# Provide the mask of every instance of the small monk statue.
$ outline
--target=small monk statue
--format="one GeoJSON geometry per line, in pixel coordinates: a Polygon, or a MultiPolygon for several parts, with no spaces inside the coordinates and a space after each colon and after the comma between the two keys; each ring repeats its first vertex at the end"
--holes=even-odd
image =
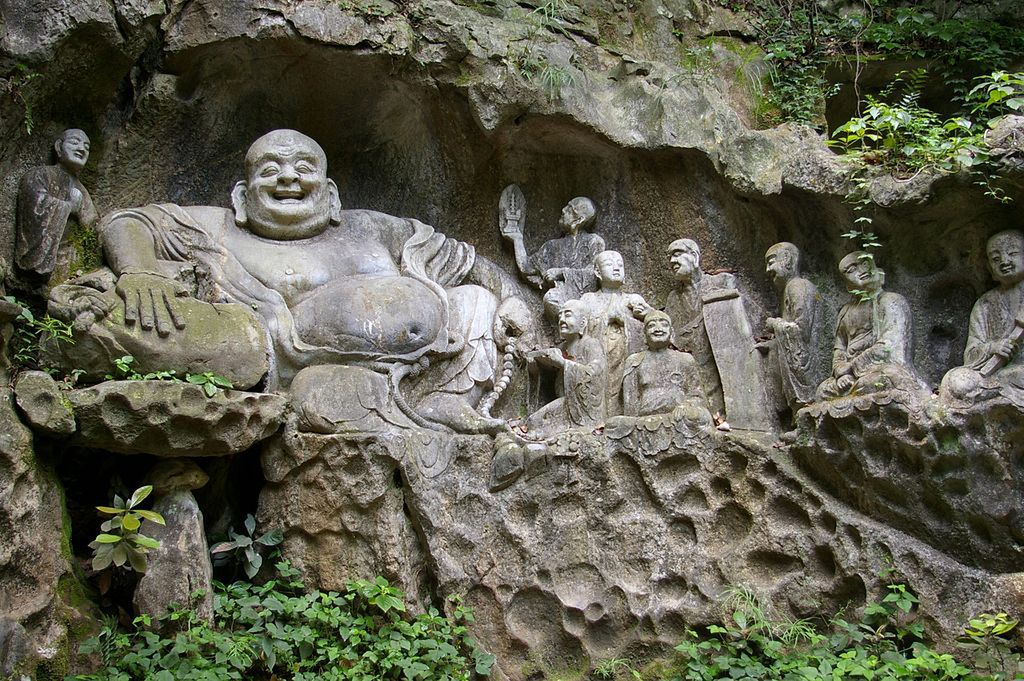
{"type": "Polygon", "coordinates": [[[771,278],[780,296],[780,311],[778,317],[768,317],[766,327],[773,337],[767,344],[772,369],[780,380],[782,391],[790,409],[794,411],[812,402],[820,379],[819,375],[818,330],[820,326],[822,298],[814,284],[800,274],[800,251],[793,243],[781,242],[770,247],[765,254],[766,271],[771,278]]]}
{"type": "Polygon", "coordinates": [[[20,180],[17,204],[17,231],[14,261],[20,277],[31,286],[42,286],[47,283],[57,266],[59,248],[64,237],[69,219],[73,218],[81,225],[91,227],[97,222],[98,214],[89,194],[78,178],[89,157],[90,139],[81,129],[68,129],[54,142],[57,164],[30,169],[20,180]]]}
{"type": "Polygon", "coordinates": [[[1021,341],[1024,336],[1024,233],[1014,230],[1005,230],[994,235],[987,241],[987,256],[990,272],[997,286],[981,296],[972,308],[969,325],[968,339],[964,357],[965,366],[952,369],[942,380],[941,392],[959,399],[973,399],[980,388],[994,388],[1024,408],[1024,358],[1020,352],[1021,341]]]}
{"type": "Polygon", "coordinates": [[[580,300],[587,310],[592,324],[591,334],[600,341],[606,358],[608,377],[606,403],[606,415],[611,416],[623,415],[623,408],[621,395],[623,374],[627,356],[643,348],[643,329],[641,320],[650,307],[640,294],[624,293],[625,273],[623,259],[618,251],[605,250],[594,258],[593,269],[600,286],[599,291],[585,293],[580,300]]]}
{"type": "Polygon", "coordinates": [[[526,424],[530,433],[547,437],[568,427],[594,428],[604,422],[607,370],[604,352],[598,339],[591,335],[592,321],[582,301],[575,300],[564,303],[558,316],[558,329],[562,344],[562,348],[550,348],[532,351],[526,354],[527,361],[559,369],[559,397],[542,407],[528,418],[526,424]]]}
{"type": "Polygon", "coordinates": [[[605,241],[601,236],[586,231],[596,220],[596,209],[591,199],[582,196],[571,199],[561,211],[559,225],[566,235],[547,241],[533,254],[528,254],[523,238],[524,200],[517,185],[510,185],[502,194],[500,221],[502,225],[502,234],[512,242],[517,266],[523,278],[537,287],[546,290],[543,298],[545,311],[550,319],[556,319],[564,301],[580,298],[582,294],[596,288],[592,267],[594,257],[605,249],[605,241]]]}
{"type": "Polygon", "coordinates": [[[708,424],[712,422],[706,397],[702,390],[699,369],[695,359],[691,354],[677,350],[671,346],[672,327],[669,315],[661,311],[653,309],[647,312],[644,318],[644,327],[646,350],[631,355],[627,358],[623,383],[623,403],[626,416],[645,416],[669,413],[681,408],[701,415],[708,424]]]}
{"type": "Polygon", "coordinates": [[[877,267],[873,257],[868,252],[859,251],[848,254],[839,262],[839,269],[849,291],[857,296],[855,300],[843,306],[839,313],[833,353],[832,375],[818,387],[817,399],[825,399],[895,390],[913,393],[927,388],[915,372],[912,362],[912,322],[910,305],[903,296],[883,290],[884,271],[877,267]]]}

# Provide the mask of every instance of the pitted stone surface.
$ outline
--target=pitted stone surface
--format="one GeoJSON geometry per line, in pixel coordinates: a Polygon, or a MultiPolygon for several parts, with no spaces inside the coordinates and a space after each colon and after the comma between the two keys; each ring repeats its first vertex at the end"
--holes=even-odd
{"type": "Polygon", "coordinates": [[[74,408],[78,430],[72,440],[75,445],[131,454],[143,453],[169,457],[184,456],[198,457],[227,455],[243,451],[274,433],[280,427],[286,403],[281,395],[228,391],[221,391],[208,398],[200,386],[182,382],[160,381],[109,381],[87,388],[71,391],[68,396],[74,408]]]}
{"type": "Polygon", "coordinates": [[[492,446],[489,438],[431,433],[363,440],[286,431],[263,457],[268,483],[260,498],[260,522],[285,531],[284,548],[312,583],[329,590],[352,578],[383,573],[413,595],[463,593],[482,623],[474,633],[498,656],[505,674],[516,680],[526,656],[538,657],[557,667],[613,656],[639,641],[667,651],[691,627],[720,619],[720,598],[727,585],[748,586],[785,614],[804,616],[859,604],[882,589],[876,574],[894,561],[921,598],[925,622],[939,638],[956,637],[964,618],[994,602],[995,577],[962,564],[920,541],[847,509],[794,468],[786,451],[749,438],[714,432],[702,437],[681,436],[669,419],[642,419],[631,435],[623,418],[612,437],[566,432],[509,487],[495,494],[487,491],[492,446]],[[420,568],[429,565],[430,584],[420,568]]]}
{"type": "Polygon", "coordinates": [[[19,373],[15,383],[15,398],[18,406],[32,427],[48,435],[59,437],[70,435],[76,428],[73,411],[70,402],[51,376],[41,371],[24,371],[19,373]]]}
{"type": "Polygon", "coordinates": [[[809,408],[799,413],[799,435],[792,449],[799,466],[830,493],[869,516],[900,529],[940,549],[967,565],[1010,574],[1024,570],[1024,473],[1020,464],[1024,451],[1024,422],[1018,409],[1009,401],[997,398],[973,406],[957,408],[934,400],[917,411],[895,402],[880,404],[866,396],[824,408],[809,408]]]}

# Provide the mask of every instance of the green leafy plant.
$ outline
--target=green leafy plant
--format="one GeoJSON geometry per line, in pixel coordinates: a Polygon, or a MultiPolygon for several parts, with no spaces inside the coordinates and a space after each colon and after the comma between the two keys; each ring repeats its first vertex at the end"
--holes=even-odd
{"type": "Polygon", "coordinates": [[[13,363],[21,367],[28,368],[40,367],[37,360],[41,341],[45,338],[51,338],[59,343],[75,344],[72,325],[47,315],[38,318],[26,304],[13,296],[5,296],[4,299],[20,307],[21,311],[14,323],[15,330],[11,345],[13,363]]]}
{"type": "Polygon", "coordinates": [[[923,644],[921,626],[913,620],[917,598],[902,584],[889,584],[884,599],[868,606],[861,622],[851,623],[838,616],[831,621],[827,631],[822,634],[806,620],[780,620],[769,617],[765,607],[747,590],[729,590],[728,601],[734,608],[731,622],[709,626],[703,635],[693,630],[687,631],[687,638],[675,648],[679,657],[665,679],[671,681],[712,681],[718,679],[900,679],[927,680],[972,678],[972,672],[949,654],[938,652],[923,644]]]}
{"type": "Polygon", "coordinates": [[[1010,618],[1006,613],[982,613],[971,619],[957,645],[970,653],[975,668],[987,674],[989,678],[999,681],[1024,678],[1024,660],[1019,651],[1014,650],[1011,641],[1006,637],[1018,627],[1019,620],[1010,618]]]}
{"type": "Polygon", "coordinates": [[[104,506],[96,506],[97,510],[112,517],[101,524],[101,532],[88,546],[93,549],[92,568],[99,572],[113,565],[119,568],[127,565],[136,572],[143,573],[147,570],[146,555],[150,549],[160,548],[159,542],[141,533],[140,529],[144,520],[161,525],[166,524],[164,519],[158,512],[137,508],[152,492],[153,487],[148,485],[136,489],[127,502],[119,495],[115,495],[112,507],[104,506]]]}
{"type": "Polygon", "coordinates": [[[997,114],[1004,113],[1018,113],[1024,110],[1024,72],[1009,73],[1004,71],[998,71],[980,76],[976,79],[977,84],[973,87],[969,94],[970,99],[976,102],[972,110],[975,113],[997,114]]]}
{"type": "Polygon", "coordinates": [[[206,372],[199,374],[186,374],[186,382],[196,385],[201,386],[204,392],[208,397],[212,397],[218,392],[223,389],[233,389],[233,384],[225,378],[212,372],[206,372]]]}
{"type": "Polygon", "coordinates": [[[115,370],[113,374],[106,374],[104,378],[108,380],[180,380],[176,375],[176,371],[160,371],[143,374],[135,370],[133,366],[135,359],[131,354],[114,359],[115,370]]]}
{"type": "Polygon", "coordinates": [[[245,573],[250,579],[254,578],[262,566],[264,557],[260,554],[260,547],[267,548],[279,545],[283,540],[283,534],[280,529],[272,529],[258,537],[254,537],[256,526],[256,519],[250,514],[245,518],[243,526],[246,534],[238,534],[232,527],[229,531],[229,541],[219,542],[210,549],[214,566],[226,565],[231,559],[242,565],[245,573]]]}
{"type": "Polygon", "coordinates": [[[108,624],[99,635],[81,644],[83,653],[102,653],[104,668],[93,674],[68,677],[69,681],[127,681],[135,678],[156,681],[243,679],[247,681],[383,681],[467,681],[475,675],[488,676],[494,658],[480,649],[467,633],[466,625],[473,622],[472,613],[456,599],[450,599],[451,615],[445,616],[432,607],[414,617],[407,614],[402,593],[383,579],[350,582],[342,592],[305,591],[296,571],[285,560],[276,564],[276,577],[258,586],[244,581],[226,585],[215,583],[215,624],[199,621],[192,611],[175,610],[157,619],[140,615],[129,632],[116,631],[108,624]],[[174,623],[175,634],[164,637],[154,631],[153,624],[174,623]]]}
{"type": "Polygon", "coordinates": [[[611,658],[600,662],[594,667],[593,676],[598,679],[607,680],[613,680],[622,672],[629,674],[629,677],[637,681],[642,681],[643,677],[639,672],[631,667],[628,660],[621,658],[611,658]]]}
{"type": "MultiPolygon", "coordinates": [[[[134,368],[135,357],[127,355],[114,359],[114,373],[105,374],[105,380],[152,380],[183,381],[174,370],[163,370],[142,374],[134,368]]],[[[212,397],[222,389],[233,389],[233,384],[227,379],[213,372],[204,372],[200,374],[185,373],[184,381],[201,387],[208,397],[212,397]]]]}

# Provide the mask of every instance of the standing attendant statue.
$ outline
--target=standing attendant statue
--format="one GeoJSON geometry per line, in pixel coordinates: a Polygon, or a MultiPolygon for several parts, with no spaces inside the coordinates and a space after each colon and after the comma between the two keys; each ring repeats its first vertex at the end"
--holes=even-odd
{"type": "Polygon", "coordinates": [[[90,227],[97,222],[98,214],[89,194],[78,178],[89,157],[90,140],[82,130],[68,129],[54,143],[57,161],[54,165],[42,166],[31,169],[20,180],[17,204],[17,231],[14,260],[18,275],[32,287],[45,286],[57,267],[59,250],[66,231],[69,219],[74,219],[82,225],[90,227]]]}
{"type": "Polygon", "coordinates": [[[621,394],[624,369],[628,355],[642,349],[644,341],[642,319],[650,307],[641,295],[623,292],[625,275],[623,258],[619,252],[610,250],[599,253],[594,260],[594,273],[600,284],[599,291],[585,293],[580,300],[591,318],[591,334],[600,341],[606,358],[608,375],[606,403],[606,416],[615,416],[624,414],[621,394]]]}
{"type": "Polygon", "coordinates": [[[800,275],[800,252],[793,243],[781,242],[770,247],[765,254],[766,270],[780,295],[780,312],[778,317],[768,317],[766,327],[773,337],[767,344],[770,365],[781,383],[782,391],[791,410],[795,411],[813,401],[819,378],[818,330],[820,326],[822,298],[814,284],[800,275]]]}
{"type": "Polygon", "coordinates": [[[527,254],[523,238],[523,229],[525,221],[525,198],[517,185],[510,185],[503,191],[499,204],[499,219],[502,235],[512,242],[517,266],[523,278],[538,288],[546,290],[543,298],[546,315],[552,320],[556,318],[564,301],[580,298],[583,293],[593,290],[595,283],[592,267],[595,256],[605,249],[605,240],[598,235],[585,231],[595,222],[596,210],[592,201],[585,197],[572,198],[562,210],[559,223],[566,236],[547,241],[533,254],[527,254]]]}

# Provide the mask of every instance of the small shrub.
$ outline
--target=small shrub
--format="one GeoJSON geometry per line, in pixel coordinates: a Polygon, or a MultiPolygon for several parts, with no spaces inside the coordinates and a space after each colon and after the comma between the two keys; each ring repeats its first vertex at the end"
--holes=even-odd
{"type": "Polygon", "coordinates": [[[96,507],[99,512],[113,516],[101,525],[102,532],[88,545],[93,551],[92,568],[97,571],[105,570],[112,564],[117,567],[129,566],[134,571],[144,573],[147,568],[146,555],[150,549],[160,548],[159,542],[141,533],[140,528],[144,519],[163,526],[166,520],[157,512],[137,508],[152,492],[152,486],[147,485],[137,489],[127,501],[115,494],[113,507],[101,506],[96,507]]]}
{"type": "Polygon", "coordinates": [[[283,541],[283,534],[280,529],[273,529],[255,538],[256,521],[253,515],[248,514],[244,522],[245,534],[236,533],[233,527],[229,530],[229,539],[213,546],[210,550],[214,566],[223,566],[232,560],[242,566],[247,577],[251,579],[256,576],[263,564],[263,558],[259,551],[261,547],[266,548],[276,546],[283,541]]]}
{"type": "Polygon", "coordinates": [[[82,643],[81,652],[100,654],[103,667],[98,673],[68,677],[68,681],[126,681],[137,679],[159,681],[243,679],[247,681],[378,681],[390,679],[408,681],[462,681],[489,675],[494,658],[479,649],[467,633],[466,624],[473,622],[472,613],[453,598],[451,615],[446,617],[433,608],[412,618],[406,612],[402,593],[380,577],[372,582],[352,581],[342,593],[315,591],[306,594],[296,572],[286,561],[276,563],[277,577],[259,586],[241,581],[228,585],[215,583],[215,622],[212,626],[197,619],[192,611],[177,610],[157,619],[175,623],[173,636],[164,637],[152,630],[154,622],[149,616],[137,617],[130,631],[116,631],[109,622],[98,635],[82,643]]]}
{"type": "Polygon", "coordinates": [[[15,331],[11,343],[12,359],[15,365],[25,368],[47,368],[39,366],[38,357],[41,341],[45,338],[51,338],[59,343],[74,344],[73,329],[72,325],[47,315],[38,318],[27,305],[13,296],[4,296],[5,300],[21,307],[21,312],[14,322],[15,331]]]}

